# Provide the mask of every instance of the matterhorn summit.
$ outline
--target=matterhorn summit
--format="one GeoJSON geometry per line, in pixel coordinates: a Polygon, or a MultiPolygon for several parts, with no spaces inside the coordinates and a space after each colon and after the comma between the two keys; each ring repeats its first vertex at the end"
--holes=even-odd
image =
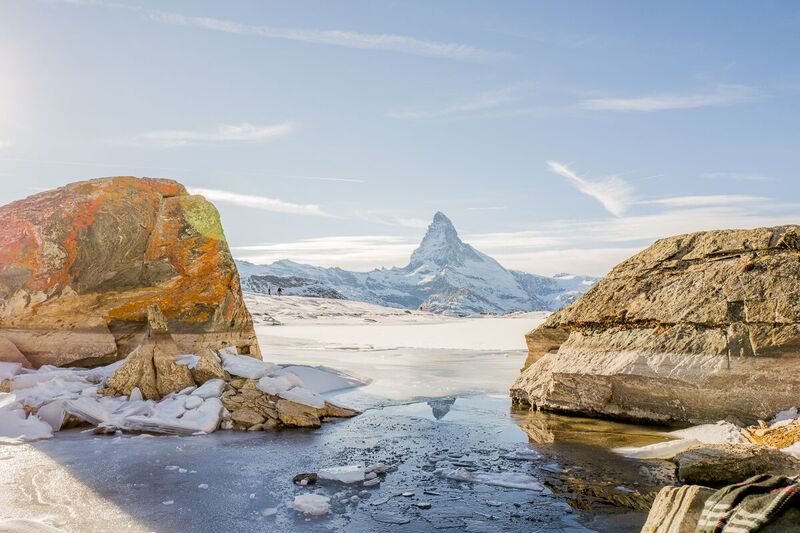
{"type": "Polygon", "coordinates": [[[467,259],[479,259],[479,253],[460,239],[456,230],[449,218],[441,212],[437,212],[434,216],[433,221],[429,226],[424,238],[419,246],[412,254],[408,267],[415,268],[424,265],[435,265],[441,267],[462,265],[467,259]]]}
{"type": "Polygon", "coordinates": [[[577,276],[545,277],[507,269],[494,259],[463,242],[451,220],[443,212],[436,212],[420,244],[412,254],[408,265],[400,268],[382,268],[367,272],[351,272],[338,268],[324,268],[283,260],[267,265],[256,265],[242,261],[238,262],[243,289],[253,292],[267,292],[269,286],[281,286],[287,294],[344,298],[387,306],[422,310],[456,316],[471,316],[490,313],[497,314],[526,311],[555,310],[572,301],[596,282],[596,278],[577,276]]]}

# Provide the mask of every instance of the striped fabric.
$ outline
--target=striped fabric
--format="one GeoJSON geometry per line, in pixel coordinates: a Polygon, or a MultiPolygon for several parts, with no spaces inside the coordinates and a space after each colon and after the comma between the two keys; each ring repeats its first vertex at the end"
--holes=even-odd
{"type": "Polygon", "coordinates": [[[795,479],[782,476],[758,475],[740,483],[728,486],[714,493],[706,502],[696,529],[696,533],[746,533],[758,531],[791,507],[800,508],[800,483],[795,479]]]}

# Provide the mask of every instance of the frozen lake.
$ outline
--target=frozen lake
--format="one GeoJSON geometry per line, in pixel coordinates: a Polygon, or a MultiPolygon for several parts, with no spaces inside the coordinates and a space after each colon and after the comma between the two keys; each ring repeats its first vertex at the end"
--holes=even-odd
{"type": "MultiPolygon", "coordinates": [[[[350,373],[369,382],[367,386],[333,393],[337,400],[365,410],[361,416],[328,424],[315,431],[293,430],[249,433],[221,432],[198,437],[98,436],[74,430],[58,433],[55,439],[0,449],[0,524],[0,531],[31,531],[34,524],[42,531],[434,531],[638,531],[645,517],[641,510],[607,505],[608,501],[646,492],[659,484],[658,475],[642,476],[641,464],[610,453],[609,446],[648,444],[664,437],[648,428],[511,411],[507,390],[525,358],[523,334],[543,319],[543,315],[512,318],[446,319],[431,316],[373,312],[360,308],[343,313],[333,304],[328,311],[276,317],[285,325],[257,327],[265,359],[279,363],[322,365],[350,373]],[[327,481],[311,486],[294,486],[292,476],[329,466],[384,463],[390,468],[382,482],[372,487],[327,481]],[[317,517],[303,515],[287,505],[296,496],[313,493],[331,498],[331,513],[317,517]],[[591,493],[609,492],[587,510],[578,479],[596,480],[591,493]],[[29,520],[15,526],[9,519],[29,520]]],[[[280,304],[296,314],[297,308],[286,298],[280,304]]]]}

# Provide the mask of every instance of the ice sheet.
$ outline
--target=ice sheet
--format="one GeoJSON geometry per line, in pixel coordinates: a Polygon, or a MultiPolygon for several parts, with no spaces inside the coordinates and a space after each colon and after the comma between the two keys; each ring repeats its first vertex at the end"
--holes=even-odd
{"type": "Polygon", "coordinates": [[[524,490],[541,491],[545,488],[538,480],[529,474],[514,472],[473,472],[461,467],[457,468],[444,468],[438,469],[434,472],[440,476],[459,481],[491,485],[524,490]]]}

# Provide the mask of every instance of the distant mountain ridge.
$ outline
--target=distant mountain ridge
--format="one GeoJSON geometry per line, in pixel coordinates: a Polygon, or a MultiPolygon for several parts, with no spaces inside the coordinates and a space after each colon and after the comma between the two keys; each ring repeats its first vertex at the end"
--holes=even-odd
{"type": "Polygon", "coordinates": [[[378,269],[367,272],[353,272],[337,268],[324,268],[283,260],[267,265],[257,265],[244,261],[237,261],[244,291],[266,293],[269,285],[274,291],[279,285],[288,294],[307,296],[341,297],[390,307],[416,309],[456,316],[466,316],[490,313],[499,314],[524,311],[555,310],[571,302],[595,283],[599,278],[562,274],[550,277],[506,269],[494,259],[462,241],[451,221],[442,212],[437,212],[420,245],[412,254],[408,265],[400,268],[378,269]]]}

